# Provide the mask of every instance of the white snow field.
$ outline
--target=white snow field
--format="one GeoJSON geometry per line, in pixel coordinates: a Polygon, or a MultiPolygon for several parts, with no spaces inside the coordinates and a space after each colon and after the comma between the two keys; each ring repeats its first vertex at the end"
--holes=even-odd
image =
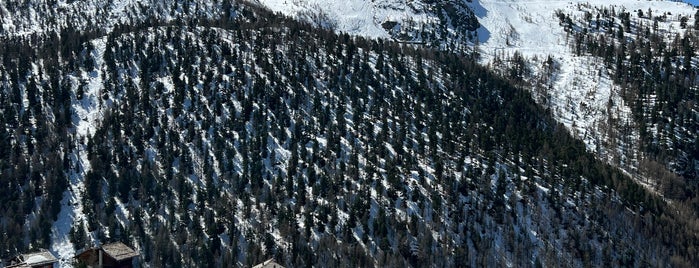
{"type": "Polygon", "coordinates": [[[419,10],[424,7],[421,1],[409,1],[391,0],[379,0],[373,1],[357,0],[335,1],[311,0],[257,0],[262,4],[276,12],[280,12],[286,15],[295,16],[305,12],[318,12],[326,14],[329,19],[335,24],[335,31],[375,38],[388,38],[389,34],[382,28],[381,24],[386,21],[404,21],[411,20],[417,22],[424,22],[433,21],[437,19],[429,16],[419,10]],[[409,4],[418,9],[418,12],[409,6],[409,4]]]}

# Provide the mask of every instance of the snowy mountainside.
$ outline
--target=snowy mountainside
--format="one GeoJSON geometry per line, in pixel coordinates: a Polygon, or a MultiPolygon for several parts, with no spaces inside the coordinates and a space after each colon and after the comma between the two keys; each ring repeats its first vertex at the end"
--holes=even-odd
{"type": "MultiPolygon", "coordinates": [[[[499,266],[687,266],[698,261],[694,249],[699,246],[694,215],[648,192],[615,168],[595,159],[588,151],[590,145],[575,140],[536,100],[561,98],[523,90],[463,55],[385,40],[370,40],[321,28],[273,14],[247,2],[218,3],[139,1],[143,8],[125,8],[137,14],[117,24],[106,20],[94,25],[84,22],[74,31],[59,30],[68,23],[56,23],[59,36],[44,28],[26,28],[23,19],[10,18],[12,30],[4,33],[5,46],[0,47],[0,153],[0,182],[0,257],[47,247],[61,258],[60,267],[70,267],[75,251],[103,242],[122,241],[141,253],[137,263],[143,267],[249,267],[272,256],[288,267],[499,266]],[[150,14],[150,4],[167,12],[150,14]]],[[[36,7],[50,13],[43,19],[97,16],[76,8],[101,1],[74,1],[76,9],[60,14],[36,7]]],[[[561,62],[541,56],[538,60],[553,70],[562,69],[561,62]]],[[[542,83],[556,84],[557,75],[542,76],[542,83]]],[[[605,85],[604,79],[567,82],[605,85]]],[[[585,66],[591,58],[573,58],[576,66],[585,66]]],[[[298,11],[299,15],[322,19],[326,16],[298,11]]],[[[32,12],[16,15],[37,19],[32,12]]],[[[3,3],[8,10],[14,2],[3,3]]]]}
{"type": "Polygon", "coordinates": [[[578,7],[586,13],[581,19],[562,12],[557,13],[562,25],[573,37],[571,44],[576,54],[596,57],[607,66],[615,83],[620,86],[621,96],[631,105],[634,127],[639,134],[635,137],[636,148],[640,148],[639,169],[641,174],[654,179],[648,180],[667,197],[682,201],[699,212],[699,201],[697,197],[699,190],[699,134],[699,89],[697,85],[699,71],[695,59],[696,49],[699,45],[699,12],[694,13],[693,23],[691,15],[685,13],[657,12],[651,10],[617,10],[603,6],[582,5],[578,7]],[[673,172],[656,172],[660,165],[673,172]]]}
{"type": "Polygon", "coordinates": [[[232,11],[233,1],[228,0],[220,1],[176,0],[113,0],[109,1],[95,0],[30,0],[26,1],[0,1],[0,37],[60,34],[65,31],[84,31],[88,30],[103,33],[109,32],[115,27],[124,25],[151,24],[158,22],[166,22],[181,19],[187,20],[197,18],[202,20],[230,16],[232,11]]]}
{"type": "MultiPolygon", "coordinates": [[[[635,102],[623,97],[624,87],[613,80],[614,72],[603,60],[595,56],[576,53],[572,42],[574,33],[565,29],[557,14],[561,13],[569,15],[576,22],[591,14],[587,7],[606,8],[620,12],[630,12],[635,16],[637,11],[661,15],[667,14],[668,19],[659,21],[657,28],[671,36],[685,33],[679,18],[692,18],[696,10],[686,3],[667,1],[616,1],[612,4],[607,1],[513,1],[479,0],[475,9],[482,27],[479,46],[484,63],[502,70],[512,69],[508,59],[519,56],[525,61],[517,75],[529,77],[526,86],[531,88],[538,102],[550,108],[558,121],[562,123],[575,135],[585,142],[589,151],[594,152],[602,159],[623,169],[650,189],[658,190],[660,182],[654,176],[640,172],[640,165],[647,162],[640,140],[640,131],[632,112],[635,102]]],[[[652,24],[652,20],[638,21],[638,23],[652,24]]]]}
{"type": "MultiPolygon", "coordinates": [[[[622,96],[626,89],[612,78],[614,71],[596,56],[576,54],[571,45],[573,35],[562,26],[557,14],[561,12],[570,14],[575,20],[584,18],[588,12],[583,6],[608,8],[634,12],[641,10],[646,13],[667,14],[659,23],[659,29],[666,32],[668,40],[686,31],[681,26],[680,17],[693,18],[695,9],[686,3],[670,1],[616,1],[612,4],[607,1],[570,1],[558,0],[524,1],[480,0],[476,1],[452,1],[477,18],[480,27],[474,32],[452,29],[450,35],[435,35],[441,44],[465,44],[475,47],[481,58],[481,63],[491,67],[503,74],[512,67],[511,58],[518,57],[524,61],[515,73],[524,82],[523,86],[531,89],[538,103],[550,108],[558,122],[563,123],[572,134],[580,138],[589,150],[605,161],[619,167],[649,189],[663,193],[659,189],[667,186],[648,172],[644,164],[657,161],[641,145],[641,140],[647,130],[641,130],[631,110],[636,102],[622,96]],[[470,42],[461,43],[453,38],[470,42]]],[[[329,22],[315,24],[332,26],[337,31],[371,37],[396,37],[382,26],[382,22],[407,20],[427,23],[438,20],[432,11],[441,9],[432,1],[340,1],[329,3],[318,1],[305,1],[259,0],[268,7],[285,14],[308,19],[306,14],[324,14],[313,16],[327,18],[329,22]]],[[[699,168],[699,160],[692,157],[692,151],[666,162],[664,169],[675,172],[699,168]]],[[[417,33],[428,33],[432,31],[421,28],[417,33]]],[[[453,49],[453,46],[437,45],[443,49],[453,49]]],[[[690,134],[687,139],[697,138],[690,134]]],[[[691,171],[685,174],[699,174],[691,171]]]]}
{"type": "Polygon", "coordinates": [[[395,40],[429,44],[438,47],[448,47],[453,50],[464,49],[464,45],[473,41],[478,27],[478,20],[466,1],[445,1],[423,0],[409,1],[387,0],[368,1],[362,0],[334,1],[302,0],[257,0],[262,4],[274,11],[314,23],[319,26],[329,28],[341,32],[375,38],[391,38],[395,40]]]}
{"type": "MultiPolygon", "coordinates": [[[[85,178],[89,234],[102,239],[123,238],[146,252],[146,265],[159,266],[174,262],[187,266],[200,264],[201,258],[210,258],[217,263],[245,265],[273,256],[291,266],[314,264],[360,266],[492,264],[539,262],[556,266],[558,253],[563,259],[574,259],[578,250],[593,256],[575,261],[603,265],[605,261],[627,263],[631,257],[658,264],[670,260],[628,243],[645,229],[631,225],[633,213],[623,214],[611,224],[599,220],[629,209],[644,214],[662,213],[662,205],[621,175],[584,153],[584,146],[571,138],[521,91],[514,89],[465,59],[447,54],[432,55],[390,44],[383,44],[292,26],[274,31],[255,30],[239,31],[245,24],[228,29],[178,26],[149,29],[108,38],[105,56],[111,58],[104,86],[117,109],[110,109],[87,147],[91,168],[85,178]],[[567,236],[594,236],[598,229],[614,234],[584,241],[584,247],[568,244],[567,236]],[[121,222],[119,203],[141,220],[121,222]],[[611,184],[625,185],[630,191],[611,191],[611,184]],[[558,223],[579,228],[555,229],[558,223]],[[622,234],[617,230],[632,229],[632,234],[622,234]],[[205,257],[209,248],[218,253],[205,257]]],[[[646,235],[639,243],[662,253],[670,250],[646,235]]]]}

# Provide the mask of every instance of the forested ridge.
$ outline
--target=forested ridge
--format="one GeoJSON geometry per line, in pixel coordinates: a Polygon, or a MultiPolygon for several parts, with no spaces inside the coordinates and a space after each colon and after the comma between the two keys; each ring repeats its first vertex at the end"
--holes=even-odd
{"type": "Polygon", "coordinates": [[[140,265],[159,267],[251,266],[271,257],[287,266],[532,266],[689,266],[696,261],[696,217],[652,194],[613,167],[599,161],[524,90],[476,63],[470,56],[335,33],[271,13],[253,4],[221,3],[223,17],[185,17],[169,21],[143,20],[106,30],[100,28],[23,36],[5,36],[0,73],[0,153],[0,200],[0,256],[7,257],[41,247],[67,253],[91,246],[94,241],[122,241],[138,250],[140,265]],[[62,247],[61,240],[69,240],[70,251],[62,247]],[[60,232],[67,223],[70,232],[60,232]]]}

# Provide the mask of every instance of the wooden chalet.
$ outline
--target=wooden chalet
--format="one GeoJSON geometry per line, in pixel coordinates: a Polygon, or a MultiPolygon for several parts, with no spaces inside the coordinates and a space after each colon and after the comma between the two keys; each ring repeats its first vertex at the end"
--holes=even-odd
{"type": "Polygon", "coordinates": [[[285,267],[279,264],[272,258],[265,261],[252,267],[253,268],[283,268],[285,267]]]}
{"type": "Polygon", "coordinates": [[[43,249],[41,251],[33,253],[19,255],[9,261],[9,265],[5,268],[53,268],[58,261],[58,260],[50,251],[43,249]]]}
{"type": "Polygon", "coordinates": [[[79,265],[85,265],[86,267],[103,268],[129,268],[133,267],[133,259],[139,255],[139,254],[126,245],[120,242],[106,244],[99,247],[91,248],[83,251],[76,256],[75,257],[79,265]]]}

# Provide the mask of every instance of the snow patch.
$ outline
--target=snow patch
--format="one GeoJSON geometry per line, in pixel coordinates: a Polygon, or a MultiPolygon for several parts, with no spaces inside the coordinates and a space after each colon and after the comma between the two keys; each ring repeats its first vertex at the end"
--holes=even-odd
{"type": "MultiPolygon", "coordinates": [[[[96,61],[97,70],[90,70],[82,71],[74,80],[87,81],[82,99],[76,97],[72,99],[74,111],[75,139],[76,143],[70,159],[71,167],[68,173],[69,183],[68,191],[64,193],[61,203],[62,207],[57,219],[51,229],[51,251],[56,252],[59,262],[58,267],[71,267],[72,260],[76,253],[74,246],[70,240],[70,233],[73,226],[77,226],[77,222],[82,222],[87,227],[87,220],[84,214],[82,201],[85,187],[84,182],[85,176],[91,167],[87,154],[87,140],[92,137],[103,115],[103,105],[99,105],[99,95],[103,87],[102,80],[103,54],[106,47],[106,37],[92,41],[95,48],[93,56],[96,61]]],[[[81,82],[75,82],[74,91],[79,86],[81,82]]]]}

